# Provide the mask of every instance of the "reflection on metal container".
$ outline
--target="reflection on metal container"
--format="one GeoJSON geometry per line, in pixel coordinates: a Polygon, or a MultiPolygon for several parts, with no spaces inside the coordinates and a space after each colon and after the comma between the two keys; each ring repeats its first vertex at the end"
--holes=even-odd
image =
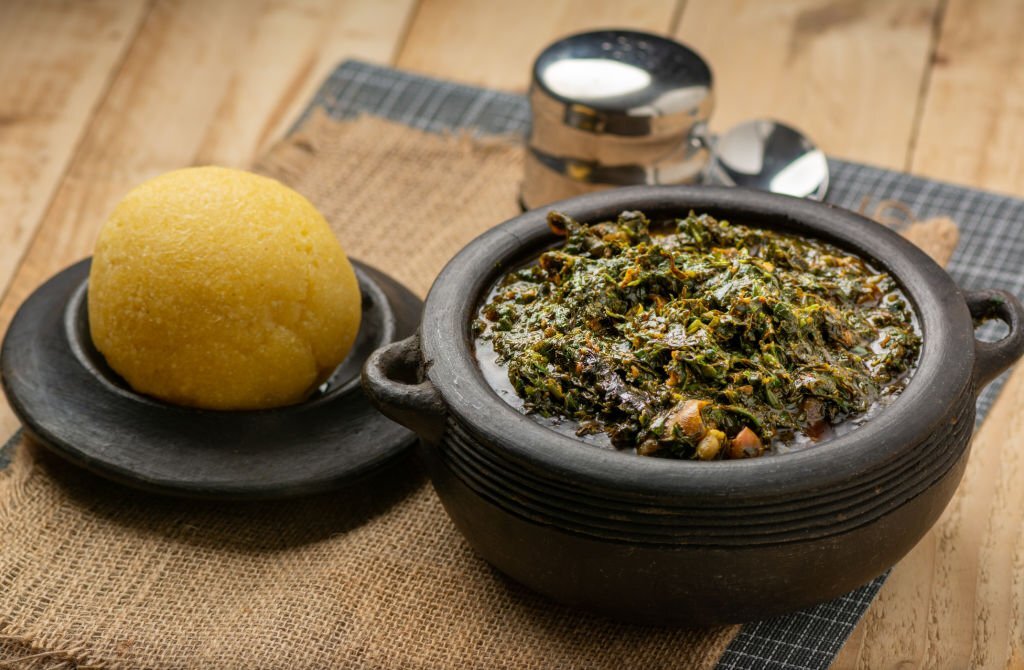
{"type": "Polygon", "coordinates": [[[712,74],[704,59],[676,41],[651,34],[620,30],[604,30],[570,36],[547,47],[535,61],[530,96],[533,117],[522,191],[523,206],[536,207],[567,197],[612,186],[692,183],[698,181],[709,160],[704,138],[707,120],[713,107],[712,74]]]}

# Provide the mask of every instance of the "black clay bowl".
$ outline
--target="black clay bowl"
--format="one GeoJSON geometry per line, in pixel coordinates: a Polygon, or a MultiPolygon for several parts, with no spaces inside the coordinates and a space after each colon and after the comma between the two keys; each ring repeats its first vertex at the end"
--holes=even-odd
{"type": "Polygon", "coordinates": [[[19,309],[6,334],[0,354],[0,376],[11,407],[36,442],[67,459],[102,476],[150,492],[176,496],[216,499],[268,499],[305,495],[349,486],[359,480],[390,476],[416,440],[409,431],[385,418],[372,406],[358,383],[361,365],[372,351],[414,333],[421,311],[421,302],[401,285],[374,268],[353,261],[363,298],[362,320],[355,345],[323,389],[306,401],[286,407],[248,411],[210,411],[168,404],[136,393],[110,368],[91,342],[86,305],[88,259],[65,269],[37,289],[19,309]]]}
{"type": "Polygon", "coordinates": [[[417,432],[433,483],[454,523],[480,555],[513,578],[556,599],[633,621],[718,624],[768,617],[834,598],[874,578],[900,559],[936,521],[959,483],[968,454],[977,392],[1024,352],[1023,309],[1014,296],[998,291],[963,293],[933,260],[892,231],[849,212],[815,202],[738,189],[683,187],[637,187],[586,195],[551,206],[585,222],[613,218],[623,210],[639,209],[654,217],[685,215],[691,209],[742,223],[823,239],[857,254],[893,274],[914,306],[925,342],[915,374],[899,399],[858,429],[810,449],[781,456],[708,463],[647,458],[596,448],[548,429],[507,405],[486,383],[474,358],[470,325],[483,296],[499,276],[558,242],[545,223],[546,211],[530,211],[487,232],[464,248],[441,273],[428,297],[419,335],[373,353],[363,371],[364,388],[384,413],[417,432]],[[995,344],[975,341],[973,318],[998,318],[1009,324],[1009,334],[995,344]]]}

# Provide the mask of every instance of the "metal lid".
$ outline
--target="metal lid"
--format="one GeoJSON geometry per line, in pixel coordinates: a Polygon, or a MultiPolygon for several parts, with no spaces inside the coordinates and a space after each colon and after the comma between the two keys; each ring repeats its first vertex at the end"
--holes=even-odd
{"type": "Polygon", "coordinates": [[[551,45],[539,55],[534,65],[531,95],[535,115],[557,115],[561,124],[590,132],[626,136],[645,136],[684,132],[696,124],[707,119],[713,106],[712,75],[707,63],[696,53],[679,43],[667,38],[647,33],[623,30],[603,30],[572,35],[551,45]]]}
{"type": "Polygon", "coordinates": [[[706,130],[713,106],[712,75],[708,64],[695,52],[676,41],[653,34],[624,30],[600,30],[565,37],[546,48],[535,61],[529,98],[532,116],[520,203],[527,208],[539,207],[556,200],[609,187],[695,183],[704,180],[719,184],[745,186],[821,200],[828,187],[828,165],[823,154],[804,134],[782,123],[761,120],[744,123],[717,139],[706,130]]]}

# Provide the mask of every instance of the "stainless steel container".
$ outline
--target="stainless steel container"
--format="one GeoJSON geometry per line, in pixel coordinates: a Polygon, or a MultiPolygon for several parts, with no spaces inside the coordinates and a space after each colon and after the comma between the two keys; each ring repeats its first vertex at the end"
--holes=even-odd
{"type": "Polygon", "coordinates": [[[678,42],[660,36],[625,30],[604,30],[573,35],[548,46],[536,59],[529,97],[533,115],[522,192],[523,205],[530,209],[560,199],[608,187],[650,184],[681,184],[697,182],[709,159],[703,135],[713,105],[712,74],[705,60],[678,42]]]}

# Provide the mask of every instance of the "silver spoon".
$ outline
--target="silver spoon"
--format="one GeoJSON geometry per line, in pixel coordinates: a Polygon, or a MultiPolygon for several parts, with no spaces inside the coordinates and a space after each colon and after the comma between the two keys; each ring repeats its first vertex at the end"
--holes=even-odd
{"type": "Polygon", "coordinates": [[[719,136],[705,139],[711,153],[704,178],[705,183],[752,188],[817,200],[823,200],[829,185],[829,169],[825,155],[807,136],[790,126],[774,120],[760,119],[741,123],[719,136]]]}

